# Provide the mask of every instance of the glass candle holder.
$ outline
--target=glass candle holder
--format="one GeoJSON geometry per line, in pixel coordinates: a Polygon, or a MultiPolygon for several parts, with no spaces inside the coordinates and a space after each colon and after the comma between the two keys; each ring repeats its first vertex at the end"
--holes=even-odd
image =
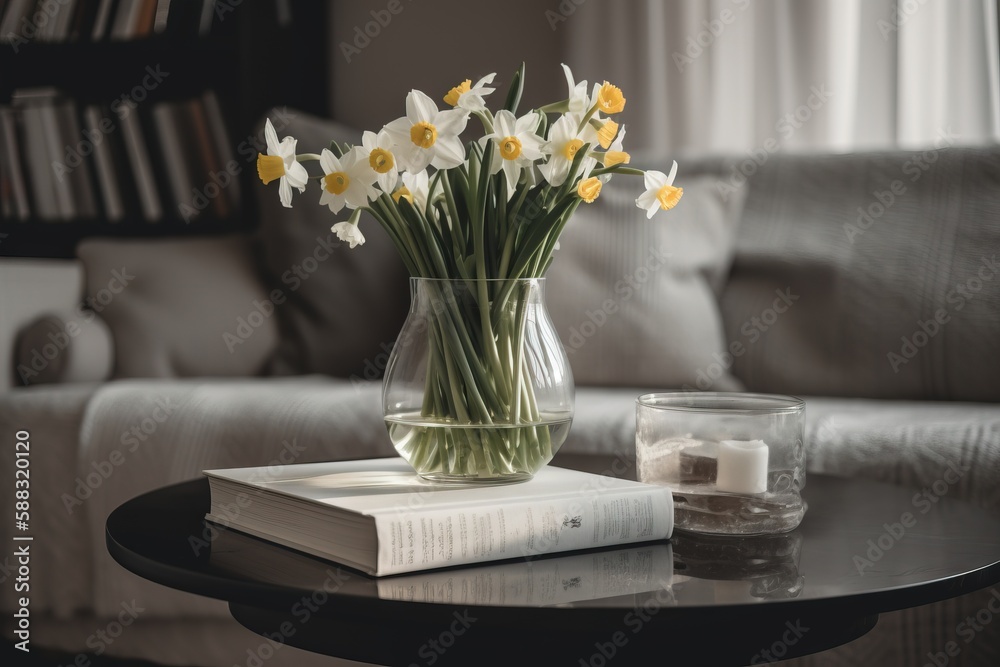
{"type": "Polygon", "coordinates": [[[636,455],[638,480],[666,486],[673,491],[676,529],[708,534],[759,535],[787,532],[798,526],[807,510],[801,496],[806,474],[803,440],[805,403],[796,397],[765,394],[668,392],[645,394],[637,399],[636,428],[636,455]]]}

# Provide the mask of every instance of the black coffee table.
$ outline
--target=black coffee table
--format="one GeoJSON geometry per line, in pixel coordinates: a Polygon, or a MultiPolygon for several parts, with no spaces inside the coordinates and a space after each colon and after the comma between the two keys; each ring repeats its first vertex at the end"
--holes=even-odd
{"type": "MultiPolygon", "coordinates": [[[[790,534],[767,538],[705,538],[679,532],[668,542],[376,579],[233,531],[218,530],[202,521],[210,502],[206,479],[163,488],[128,501],[110,515],[106,528],[107,549],[122,566],[145,578],[173,588],[228,601],[234,619],[265,638],[254,649],[264,660],[277,642],[358,661],[392,665],[609,665],[742,665],[811,654],[854,640],[874,628],[879,614],[965,594],[1000,582],[1000,520],[945,495],[933,503],[915,498],[916,490],[869,481],[810,475],[804,495],[810,507],[802,525],[790,534]]],[[[596,471],[618,469],[609,458],[564,459],[562,464],[596,471]]]]}

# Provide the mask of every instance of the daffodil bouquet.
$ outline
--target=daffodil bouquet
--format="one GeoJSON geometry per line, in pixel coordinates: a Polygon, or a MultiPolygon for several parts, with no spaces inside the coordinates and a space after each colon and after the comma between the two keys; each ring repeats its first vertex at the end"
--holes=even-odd
{"type": "Polygon", "coordinates": [[[551,263],[560,236],[578,206],[596,201],[604,184],[615,174],[644,177],[645,190],[635,201],[649,216],[677,205],[683,191],[673,185],[677,164],[667,173],[629,168],[630,156],[624,149],[625,129],[610,117],[623,111],[626,100],[621,90],[607,81],[588,90],[587,81],[577,82],[565,64],[568,97],[517,116],[524,82],[524,65],[513,76],[503,107],[494,113],[486,105],[496,74],[462,82],[444,95],[444,111],[425,93],[413,89],[406,97],[406,115],[389,123],[377,132],[365,131],[360,147],[333,142],[319,153],[296,154],[296,139],[286,136],[280,143],[269,119],[265,125],[267,153],[258,157],[258,174],[265,184],[278,180],[281,203],[290,208],[294,189],[304,193],[310,179],[321,185],[320,203],[336,214],[346,209],[350,218],[333,224],[332,231],[354,248],[366,240],[359,227],[362,212],[368,212],[387,233],[413,277],[463,282],[472,298],[471,306],[456,307],[453,296],[439,295],[451,304],[432,324],[438,345],[431,345],[426,374],[426,389],[419,415],[422,424],[481,424],[484,429],[463,431],[464,435],[427,428],[417,434],[407,433],[410,463],[417,459],[441,473],[496,478],[517,469],[541,467],[554,454],[549,429],[541,428],[532,386],[525,384],[524,308],[510,307],[524,297],[520,287],[524,279],[542,278],[551,263]],[[461,137],[473,115],[482,124],[482,137],[464,144],[461,137]],[[318,161],[323,173],[310,176],[302,163],[318,161]]]}

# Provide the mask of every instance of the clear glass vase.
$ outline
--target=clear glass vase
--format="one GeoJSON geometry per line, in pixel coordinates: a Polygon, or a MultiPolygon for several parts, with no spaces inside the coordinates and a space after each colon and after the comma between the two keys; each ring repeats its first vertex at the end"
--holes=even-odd
{"type": "Polygon", "coordinates": [[[435,481],[501,483],[527,480],[551,459],[567,437],[573,416],[574,384],[566,353],[546,311],[543,295],[543,279],[458,280],[411,278],[411,309],[392,351],[383,383],[383,412],[389,436],[400,455],[423,477],[435,481]]]}

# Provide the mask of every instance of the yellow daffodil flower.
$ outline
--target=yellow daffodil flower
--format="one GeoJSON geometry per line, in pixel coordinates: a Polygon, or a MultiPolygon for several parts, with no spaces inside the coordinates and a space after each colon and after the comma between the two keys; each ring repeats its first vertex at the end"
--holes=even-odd
{"type": "Polygon", "coordinates": [[[477,81],[475,85],[471,85],[471,80],[467,79],[449,91],[443,100],[450,105],[470,112],[483,111],[486,107],[484,97],[496,90],[486,86],[494,81],[496,73],[492,73],[477,81]]]}
{"type": "Polygon", "coordinates": [[[458,108],[439,111],[435,103],[426,94],[413,89],[406,98],[406,115],[387,124],[384,129],[392,139],[392,152],[402,168],[411,173],[417,173],[430,166],[440,169],[447,169],[461,165],[465,158],[465,150],[459,136],[466,126],[470,114],[464,109],[458,108]]]}
{"type": "Polygon", "coordinates": [[[627,131],[623,125],[617,137],[611,144],[608,149],[602,156],[602,162],[605,167],[610,167],[619,164],[628,164],[631,158],[630,154],[623,150],[623,142],[627,131]]]}
{"type": "Polygon", "coordinates": [[[598,110],[606,114],[612,114],[621,112],[624,109],[626,101],[621,89],[605,81],[603,85],[597,90],[597,100],[598,110]]]}
{"type": "Polygon", "coordinates": [[[669,176],[659,171],[650,170],[645,172],[644,177],[645,192],[636,199],[636,207],[647,210],[647,219],[651,218],[659,210],[670,210],[679,202],[683,194],[683,189],[672,185],[677,171],[677,164],[674,160],[669,176]]]}
{"type": "Polygon", "coordinates": [[[542,158],[543,139],[535,133],[539,120],[537,112],[530,112],[520,118],[516,118],[510,111],[502,110],[495,115],[494,133],[484,137],[497,143],[497,148],[494,152],[490,173],[495,174],[502,169],[507,181],[507,197],[511,197],[519,179],[523,168],[530,168],[535,161],[542,158]]]}
{"type": "Polygon", "coordinates": [[[402,181],[403,185],[392,194],[393,199],[398,203],[401,198],[405,198],[416,208],[421,211],[425,210],[430,197],[429,178],[427,171],[422,171],[416,174],[411,174],[405,171],[402,175],[402,181]]]}
{"type": "Polygon", "coordinates": [[[377,134],[370,131],[365,131],[362,140],[362,146],[368,157],[369,166],[376,172],[378,185],[384,193],[392,193],[398,181],[398,172],[399,168],[391,149],[393,144],[392,139],[384,129],[377,134]]]}
{"type": "Polygon", "coordinates": [[[365,206],[372,200],[378,197],[379,193],[373,186],[377,179],[377,174],[369,164],[368,152],[360,147],[355,147],[339,159],[328,149],[324,149],[319,157],[324,173],[322,181],[323,190],[320,200],[320,205],[327,205],[333,213],[337,213],[346,205],[350,210],[365,206]]]}
{"type": "Polygon", "coordinates": [[[296,140],[288,135],[279,143],[276,133],[270,119],[266,119],[265,128],[265,137],[267,148],[267,154],[260,154],[257,161],[258,175],[265,185],[279,178],[279,195],[282,205],[291,208],[292,187],[297,188],[300,193],[304,191],[309,178],[306,170],[296,159],[296,140]]]}
{"type": "Polygon", "coordinates": [[[600,178],[596,177],[589,177],[580,181],[577,188],[577,194],[582,198],[585,203],[592,203],[600,194],[603,184],[600,178]]]}
{"type": "MultiPolygon", "coordinates": [[[[563,115],[553,123],[549,131],[549,140],[544,150],[549,154],[547,161],[539,167],[546,180],[554,187],[561,186],[569,175],[572,164],[577,152],[585,145],[593,145],[597,140],[597,133],[591,125],[585,124],[583,130],[578,132],[581,117],[577,114],[569,113],[563,115]]],[[[597,161],[588,155],[583,161],[583,173],[589,173],[597,161]]]]}

